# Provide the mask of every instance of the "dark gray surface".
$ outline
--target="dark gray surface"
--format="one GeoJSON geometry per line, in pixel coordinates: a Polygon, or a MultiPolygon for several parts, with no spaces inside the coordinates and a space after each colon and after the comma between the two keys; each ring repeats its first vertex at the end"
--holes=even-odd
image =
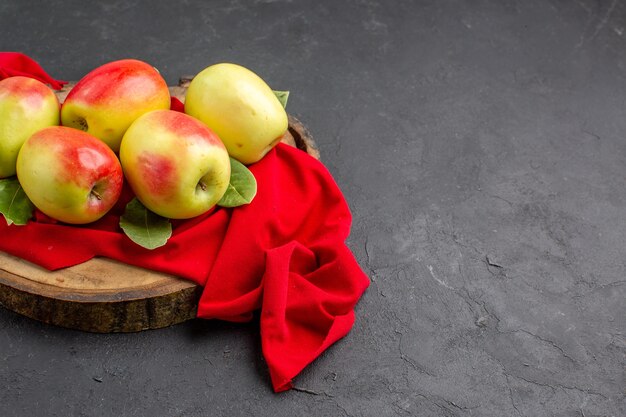
{"type": "Polygon", "coordinates": [[[491,1],[460,2],[289,1],[153,2],[119,1],[109,3],[10,1],[0,2],[0,49],[28,52],[57,78],[77,79],[100,63],[128,56],[145,60],[158,67],[170,83],[220,60],[240,63],[254,69],[275,88],[292,90],[288,110],[303,120],[318,141],[324,161],[345,193],[355,216],[349,244],[373,283],[358,305],[355,329],[295,379],[300,390],[273,395],[260,350],[258,325],[195,322],[138,334],[95,335],[45,326],[0,308],[0,416],[297,416],[626,416],[626,277],[626,3],[617,1],[491,1]]]}

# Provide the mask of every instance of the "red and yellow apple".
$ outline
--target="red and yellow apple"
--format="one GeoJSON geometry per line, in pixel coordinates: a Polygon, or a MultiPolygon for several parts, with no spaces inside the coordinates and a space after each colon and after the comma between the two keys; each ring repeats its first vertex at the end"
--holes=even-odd
{"type": "Polygon", "coordinates": [[[231,167],[228,152],[218,136],[198,120],[183,113],[170,110],[157,110],[143,115],[132,124],[123,137],[120,148],[120,160],[128,183],[139,200],[150,210],[164,217],[175,219],[184,219],[197,216],[210,210],[224,194],[229,184],[231,167]]]}
{"type": "Polygon", "coordinates": [[[225,145],[230,155],[244,164],[250,164],[258,161],[274,146],[278,143],[288,127],[288,118],[284,108],[271,89],[260,77],[250,70],[239,65],[228,63],[220,63],[208,67],[196,75],[190,83],[185,99],[185,112],[203,122],[218,135],[225,145]]]}
{"type": "Polygon", "coordinates": [[[24,143],[17,157],[17,177],[25,193],[35,206],[45,214],[57,220],[72,224],[84,224],[98,220],[115,205],[121,193],[123,182],[123,172],[118,158],[106,144],[88,133],[66,127],[56,126],[42,129],[31,136],[24,143]]]}
{"type": "Polygon", "coordinates": [[[50,126],[59,125],[59,102],[53,91],[46,85],[36,79],[20,76],[14,76],[0,81],[0,178],[16,175],[16,162],[19,151],[23,144],[32,134],[41,129],[50,126]]]}
{"type": "Polygon", "coordinates": [[[171,101],[168,87],[166,82],[154,67],[142,61],[131,59],[124,59],[105,64],[91,71],[80,80],[68,94],[62,105],[61,112],[61,119],[62,125],[79,129],[89,133],[105,142],[114,152],[118,151],[121,140],[125,132],[134,120],[149,111],[161,109],[169,109],[171,101]]]}

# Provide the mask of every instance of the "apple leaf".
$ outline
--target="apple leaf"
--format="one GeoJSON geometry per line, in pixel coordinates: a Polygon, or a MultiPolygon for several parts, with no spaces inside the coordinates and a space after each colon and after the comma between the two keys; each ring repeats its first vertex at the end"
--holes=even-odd
{"type": "Polygon", "coordinates": [[[231,173],[230,182],[225,193],[217,204],[223,207],[236,207],[242,205],[249,204],[255,196],[257,191],[257,183],[255,178],[251,171],[242,163],[231,157],[230,159],[231,165],[231,173]]]}
{"type": "Polygon", "coordinates": [[[16,176],[8,178],[0,179],[0,212],[4,217],[8,225],[14,224],[19,225],[25,225],[32,216],[34,208],[34,206],[26,195],[16,176]]]}
{"type": "Polygon", "coordinates": [[[172,233],[172,227],[169,219],[158,215],[149,210],[135,197],[126,206],[124,214],[120,218],[119,225],[127,236],[135,243],[147,249],[154,249],[165,245],[172,233]]]}
{"type": "Polygon", "coordinates": [[[289,96],[289,91],[279,91],[273,90],[274,93],[284,108],[286,108],[289,96]]]}

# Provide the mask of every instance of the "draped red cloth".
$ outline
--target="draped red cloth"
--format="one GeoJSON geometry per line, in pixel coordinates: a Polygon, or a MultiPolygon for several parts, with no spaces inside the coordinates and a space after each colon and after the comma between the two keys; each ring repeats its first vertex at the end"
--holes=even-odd
{"type": "MultiPolygon", "coordinates": [[[[350,230],[351,212],[341,192],[328,170],[317,160],[302,151],[280,143],[260,161],[249,167],[257,180],[258,192],[252,203],[232,209],[218,208],[204,215],[185,221],[173,221],[173,234],[165,246],[150,251],[131,242],[118,227],[119,217],[132,195],[127,189],[116,206],[100,221],[86,225],[72,226],[53,222],[39,214],[25,226],[8,225],[0,220],[0,250],[53,270],[84,262],[96,256],[106,257],[148,269],[170,273],[193,281],[203,287],[198,309],[198,318],[243,322],[251,320],[254,312],[259,311],[262,350],[268,366],[274,390],[278,392],[290,389],[292,379],[326,349],[349,332],[354,322],[354,307],[370,283],[345,242],[350,230]]],[[[14,60],[12,53],[0,53],[0,67],[5,75],[15,73],[6,69],[14,60]]],[[[180,102],[174,99],[171,108],[180,109],[180,102]]],[[[32,70],[40,76],[40,66],[32,70]]],[[[23,75],[27,68],[19,67],[23,75]]]]}
{"type": "Polygon", "coordinates": [[[16,52],[0,52],[0,79],[2,79],[14,76],[25,76],[37,79],[45,84],[49,84],[53,89],[58,90],[62,88],[68,82],[66,81],[56,80],[46,73],[42,67],[35,61],[33,59],[22,53],[16,52]]]}

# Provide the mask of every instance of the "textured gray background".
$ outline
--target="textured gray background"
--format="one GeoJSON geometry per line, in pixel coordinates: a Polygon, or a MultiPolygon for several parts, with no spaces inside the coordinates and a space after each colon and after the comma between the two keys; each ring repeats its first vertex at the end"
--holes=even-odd
{"type": "Polygon", "coordinates": [[[0,49],[27,52],[58,78],[75,80],[103,62],[128,57],[143,59],[158,67],[169,83],[219,61],[237,62],[256,70],[273,88],[292,90],[288,110],[306,123],[319,144],[323,159],[342,189],[354,213],[353,231],[348,243],[373,282],[358,307],[354,331],[324,354],[294,382],[300,390],[274,395],[260,350],[258,326],[199,321],[139,334],[96,335],[46,326],[0,308],[0,416],[14,416],[497,416],[626,416],[626,284],[626,1],[478,1],[183,1],[42,2],[0,1],[0,49]]]}

